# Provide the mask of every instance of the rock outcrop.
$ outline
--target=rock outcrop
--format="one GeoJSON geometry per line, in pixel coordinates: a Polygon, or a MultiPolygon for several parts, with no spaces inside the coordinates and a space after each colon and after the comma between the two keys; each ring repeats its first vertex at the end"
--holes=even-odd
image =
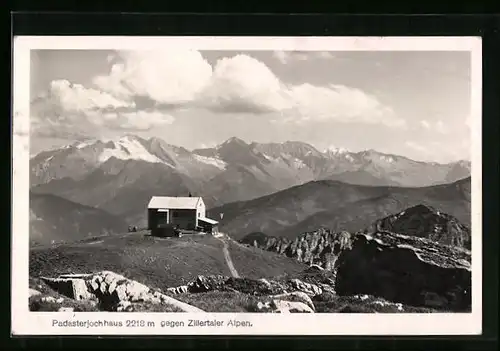
{"type": "MultiPolygon", "coordinates": [[[[254,236],[249,238],[251,242],[240,242],[285,255],[310,265],[304,272],[304,277],[300,277],[304,283],[312,283],[324,291],[326,286],[340,295],[368,294],[381,297],[390,301],[440,310],[459,311],[469,311],[471,307],[471,273],[470,230],[453,217],[425,205],[417,205],[398,214],[381,219],[362,232],[351,234],[347,232],[333,233],[326,229],[303,234],[294,240],[272,237],[265,239],[260,234],[257,241],[254,236]],[[320,278],[327,271],[331,272],[330,278],[320,278]],[[312,281],[308,280],[312,276],[312,281]]],[[[314,296],[318,293],[304,286],[298,289],[314,296]]]]}
{"type": "Polygon", "coordinates": [[[303,292],[298,291],[294,292],[288,293],[272,296],[271,295],[271,299],[276,300],[287,301],[300,302],[305,304],[313,311],[315,311],[315,307],[313,302],[308,294],[307,294],[303,292]]]}
{"type": "Polygon", "coordinates": [[[333,269],[338,255],[344,248],[349,247],[351,240],[351,234],[347,232],[332,232],[324,227],[316,231],[305,233],[292,240],[285,238],[269,237],[265,240],[260,236],[258,241],[252,236],[248,238],[243,238],[240,242],[248,245],[257,247],[267,251],[275,252],[297,260],[304,263],[317,266],[329,270],[333,269]]]}
{"type": "Polygon", "coordinates": [[[311,296],[319,295],[326,291],[333,291],[333,289],[326,284],[322,283],[317,284],[306,282],[296,278],[283,279],[279,281],[266,279],[259,279],[239,278],[220,276],[198,276],[195,280],[183,286],[168,288],[166,291],[172,294],[193,293],[201,293],[211,291],[236,291],[245,294],[257,296],[263,296],[276,295],[299,292],[311,296]]]}
{"type": "Polygon", "coordinates": [[[205,312],[195,307],[172,298],[158,291],[151,289],[145,285],[110,271],[104,271],[92,274],[80,274],[62,275],[57,278],[53,278],[41,277],[46,284],[59,293],[77,301],[82,300],[98,301],[101,310],[112,311],[132,311],[134,303],[141,303],[162,304],[172,306],[184,312],[205,312]]]}
{"type": "Polygon", "coordinates": [[[454,217],[425,205],[418,205],[407,209],[397,214],[386,217],[375,222],[368,230],[372,232],[383,231],[387,231],[397,233],[403,233],[407,235],[427,238],[433,241],[446,245],[452,245],[470,249],[471,247],[471,234],[470,229],[461,223],[454,217]]]}
{"type": "MultiPolygon", "coordinates": [[[[312,269],[321,269],[334,270],[338,255],[345,249],[349,249],[352,241],[353,235],[348,232],[333,232],[326,228],[322,228],[316,231],[304,233],[293,240],[281,237],[266,236],[262,233],[252,233],[240,240],[241,243],[268,251],[275,252],[297,260],[310,265],[312,269]]],[[[398,213],[376,221],[364,231],[369,233],[382,232],[400,233],[406,235],[426,238],[437,243],[465,248],[470,250],[471,244],[471,233],[469,228],[461,223],[454,217],[425,205],[417,205],[398,213]]]]}
{"type": "Polygon", "coordinates": [[[337,294],[345,296],[349,295],[366,294],[382,297],[390,301],[403,303],[413,306],[422,306],[451,311],[470,311],[471,305],[471,258],[470,251],[452,246],[441,245],[428,239],[385,232],[367,233],[357,233],[353,238],[349,249],[344,249],[337,259],[335,289],[337,294]]]}
{"type": "Polygon", "coordinates": [[[273,299],[270,301],[262,302],[258,302],[255,307],[256,312],[279,313],[314,313],[314,310],[306,304],[301,302],[273,299]]]}

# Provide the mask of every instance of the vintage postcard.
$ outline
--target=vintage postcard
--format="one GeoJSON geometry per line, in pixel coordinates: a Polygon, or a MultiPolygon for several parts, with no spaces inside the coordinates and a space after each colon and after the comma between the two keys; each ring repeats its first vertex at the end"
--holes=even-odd
{"type": "Polygon", "coordinates": [[[481,203],[481,38],[467,37],[47,37],[16,37],[14,42],[12,283],[12,334],[17,335],[180,335],[464,335],[481,333],[482,252],[481,203]]]}

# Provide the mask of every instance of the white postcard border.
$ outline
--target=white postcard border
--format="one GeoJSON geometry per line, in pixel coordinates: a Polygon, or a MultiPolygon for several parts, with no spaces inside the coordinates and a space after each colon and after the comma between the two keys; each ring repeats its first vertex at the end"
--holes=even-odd
{"type": "Polygon", "coordinates": [[[477,37],[121,37],[23,36],[14,38],[13,73],[13,137],[12,148],[13,166],[12,223],[11,334],[16,335],[252,335],[476,335],[482,332],[482,260],[477,258],[482,257],[482,174],[481,139],[482,55],[481,38],[477,37]],[[28,308],[29,242],[29,118],[30,49],[156,50],[160,47],[176,50],[181,49],[211,50],[352,51],[471,51],[471,169],[472,283],[472,312],[463,314],[277,314],[245,313],[165,313],[69,312],[30,312],[28,308]],[[220,320],[226,323],[224,327],[189,327],[188,320],[220,320]],[[227,326],[229,320],[248,321],[252,326],[227,326]],[[166,321],[184,322],[184,326],[166,327],[166,321]]]}

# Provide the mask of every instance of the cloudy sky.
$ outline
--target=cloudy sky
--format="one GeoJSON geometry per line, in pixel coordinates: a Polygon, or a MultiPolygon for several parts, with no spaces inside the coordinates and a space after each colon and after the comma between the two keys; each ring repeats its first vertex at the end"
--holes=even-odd
{"type": "Polygon", "coordinates": [[[445,162],[469,158],[470,132],[468,126],[470,111],[470,52],[301,52],[155,51],[32,50],[31,55],[31,153],[90,138],[110,138],[126,134],[134,134],[145,137],[157,136],[172,144],[190,149],[215,145],[233,136],[249,142],[278,142],[293,140],[308,142],[321,150],[333,146],[355,151],[370,149],[407,156],[414,159],[445,162]]]}

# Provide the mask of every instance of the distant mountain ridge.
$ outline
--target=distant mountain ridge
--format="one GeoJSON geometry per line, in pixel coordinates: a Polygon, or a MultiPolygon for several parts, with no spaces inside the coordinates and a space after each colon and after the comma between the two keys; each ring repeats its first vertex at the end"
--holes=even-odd
{"type": "Polygon", "coordinates": [[[209,210],[209,215],[219,219],[219,214],[223,212],[223,219],[220,223],[220,229],[238,240],[250,233],[260,232],[271,236],[293,238],[302,233],[316,230],[321,227],[336,231],[344,230],[353,232],[366,228],[377,220],[417,205],[425,205],[456,217],[462,223],[470,227],[470,177],[453,183],[419,188],[409,188],[386,186],[379,187],[355,185],[329,180],[311,182],[256,199],[226,204],[209,210]]]}
{"type": "Polygon", "coordinates": [[[117,139],[80,142],[55,150],[39,153],[30,160],[31,175],[30,184],[33,192],[54,194],[75,202],[103,209],[113,214],[124,216],[131,223],[144,220],[144,204],[151,195],[184,195],[190,192],[204,197],[209,208],[227,203],[256,198],[315,180],[331,179],[348,183],[374,186],[387,185],[416,187],[455,181],[458,176],[470,173],[470,165],[467,161],[442,164],[414,161],[402,156],[384,154],[371,150],[355,153],[339,149],[333,149],[321,152],[307,143],[292,141],[281,143],[249,143],[234,137],[215,147],[190,151],[184,148],[172,145],[158,138],[145,139],[132,135],[126,135],[117,139]]]}
{"type": "Polygon", "coordinates": [[[127,231],[127,224],[121,218],[117,217],[98,209],[78,204],[53,195],[43,194],[35,194],[30,192],[30,245],[43,245],[75,241],[81,240],[90,237],[120,233],[127,231]]]}

